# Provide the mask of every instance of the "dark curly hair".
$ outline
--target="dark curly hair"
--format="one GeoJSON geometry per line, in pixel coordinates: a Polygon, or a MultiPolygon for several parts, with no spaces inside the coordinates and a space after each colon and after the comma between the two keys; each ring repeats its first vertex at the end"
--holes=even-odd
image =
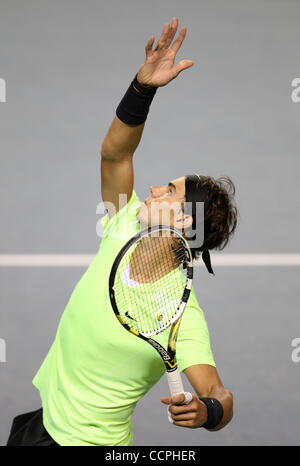
{"type": "Polygon", "coordinates": [[[184,212],[193,216],[193,223],[192,227],[195,231],[197,222],[196,213],[196,201],[205,201],[204,214],[204,241],[201,247],[195,248],[191,248],[193,258],[197,259],[201,254],[204,248],[211,249],[223,250],[228,243],[236,228],[238,221],[238,211],[234,201],[235,191],[235,187],[230,177],[226,176],[222,176],[216,179],[210,176],[188,175],[185,177],[186,191],[185,199],[191,201],[192,208],[188,208],[184,207],[184,212]]]}

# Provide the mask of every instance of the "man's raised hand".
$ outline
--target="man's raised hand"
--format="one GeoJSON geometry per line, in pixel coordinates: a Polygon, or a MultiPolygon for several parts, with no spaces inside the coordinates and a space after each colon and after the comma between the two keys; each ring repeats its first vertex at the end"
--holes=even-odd
{"type": "Polygon", "coordinates": [[[182,44],[185,38],[187,29],[185,26],[181,28],[177,38],[171,47],[169,47],[173,40],[177,30],[178,24],[178,18],[173,18],[171,27],[169,23],[165,23],[162,33],[154,50],[152,49],[155,39],[152,35],[145,48],[146,54],[146,59],[143,65],[139,69],[137,77],[138,81],[142,84],[150,86],[162,87],[178,76],[180,72],[194,65],[194,62],[190,60],[184,59],[174,66],[176,55],[182,44]]]}

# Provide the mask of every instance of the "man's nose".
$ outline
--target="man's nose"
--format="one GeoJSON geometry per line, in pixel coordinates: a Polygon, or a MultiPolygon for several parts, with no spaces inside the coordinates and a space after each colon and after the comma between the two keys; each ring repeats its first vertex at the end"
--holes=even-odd
{"type": "Polygon", "coordinates": [[[150,189],[151,196],[154,197],[154,198],[163,196],[167,191],[169,189],[165,186],[151,186],[150,189]]]}
{"type": "Polygon", "coordinates": [[[161,186],[151,186],[150,188],[150,192],[153,197],[159,197],[161,194],[161,186]]]}

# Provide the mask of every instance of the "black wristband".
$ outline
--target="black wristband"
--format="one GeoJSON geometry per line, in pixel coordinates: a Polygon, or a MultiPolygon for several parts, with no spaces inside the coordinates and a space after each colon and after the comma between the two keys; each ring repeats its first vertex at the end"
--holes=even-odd
{"type": "Polygon", "coordinates": [[[132,125],[140,125],[146,121],[149,110],[151,104],[158,87],[145,86],[138,82],[136,73],[134,78],[116,110],[116,114],[120,120],[127,124],[132,125]]]}
{"type": "Polygon", "coordinates": [[[213,398],[198,398],[206,405],[207,409],[207,419],[206,423],[202,425],[203,428],[208,429],[212,429],[216,427],[221,421],[223,416],[223,407],[222,405],[217,399],[213,398]]]}

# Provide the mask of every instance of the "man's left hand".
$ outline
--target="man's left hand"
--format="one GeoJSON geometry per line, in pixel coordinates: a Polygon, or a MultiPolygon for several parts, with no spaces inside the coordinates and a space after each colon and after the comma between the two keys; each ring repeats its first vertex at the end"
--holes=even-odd
{"type": "Polygon", "coordinates": [[[207,408],[205,404],[194,394],[192,396],[192,400],[187,404],[182,404],[185,400],[185,395],[182,393],[170,397],[166,397],[159,399],[163,403],[169,405],[169,411],[174,425],[190,428],[197,428],[201,426],[206,423],[207,419],[207,408]]]}

